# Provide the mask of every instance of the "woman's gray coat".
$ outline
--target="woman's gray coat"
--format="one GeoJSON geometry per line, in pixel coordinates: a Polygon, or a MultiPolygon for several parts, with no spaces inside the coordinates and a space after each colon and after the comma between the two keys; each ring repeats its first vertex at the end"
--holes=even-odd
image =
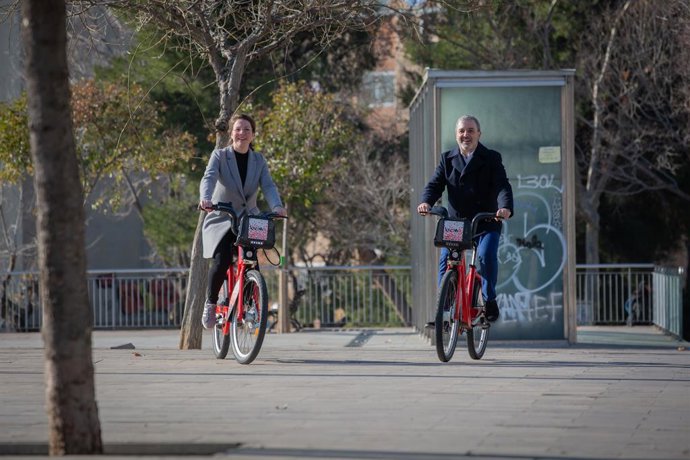
{"type": "MultiPolygon", "coordinates": [[[[265,158],[261,154],[250,149],[244,187],[242,187],[239,172],[232,148],[214,149],[200,184],[200,200],[209,200],[214,203],[221,202],[230,202],[238,214],[238,219],[246,214],[252,215],[260,212],[257,206],[257,198],[259,186],[270,208],[283,207],[277,188],[270,175],[265,158]]],[[[208,212],[204,220],[202,228],[203,258],[212,258],[215,249],[223,237],[231,228],[231,218],[226,214],[218,211],[208,212]]]]}

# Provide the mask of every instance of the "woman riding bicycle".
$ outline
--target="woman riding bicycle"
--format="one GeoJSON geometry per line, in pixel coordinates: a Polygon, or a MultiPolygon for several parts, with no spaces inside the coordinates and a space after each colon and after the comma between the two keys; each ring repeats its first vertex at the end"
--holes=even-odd
{"type": "MultiPolygon", "coordinates": [[[[479,142],[481,134],[479,121],[474,116],[464,115],[456,121],[456,139],[458,147],[443,153],[440,162],[422,194],[422,201],[418,206],[416,211],[425,216],[447,188],[449,209],[452,218],[472,218],[480,212],[490,212],[503,219],[507,219],[513,215],[513,196],[500,153],[487,148],[479,142]]],[[[498,264],[497,255],[501,224],[496,222],[482,222],[479,227],[481,234],[478,245],[478,258],[483,281],[482,292],[486,307],[486,319],[492,322],[498,320],[499,314],[495,289],[498,272],[498,264]]],[[[446,262],[449,252],[444,247],[441,252],[439,267],[439,283],[446,270],[446,262]]]]}
{"type": "Polygon", "coordinates": [[[272,211],[282,216],[287,215],[276,186],[272,179],[265,159],[262,154],[253,150],[252,142],[255,138],[256,124],[250,115],[240,114],[230,119],[231,133],[231,147],[213,150],[200,185],[200,208],[209,211],[204,220],[202,230],[203,257],[212,259],[208,277],[207,297],[202,318],[202,326],[208,329],[216,324],[216,306],[219,291],[222,286],[236,250],[234,245],[237,236],[233,231],[233,224],[228,214],[217,211],[211,211],[212,202],[230,202],[237,212],[238,219],[247,214],[258,214],[257,199],[259,186],[272,211]]]}

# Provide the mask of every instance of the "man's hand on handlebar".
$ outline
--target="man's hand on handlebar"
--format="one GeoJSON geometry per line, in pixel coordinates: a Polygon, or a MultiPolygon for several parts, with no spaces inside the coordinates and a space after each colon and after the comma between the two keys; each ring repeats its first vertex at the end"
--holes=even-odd
{"type": "Polygon", "coordinates": [[[208,212],[208,211],[212,210],[212,205],[213,205],[212,201],[208,200],[201,200],[199,204],[199,209],[203,210],[208,212]]]}
{"type": "Polygon", "coordinates": [[[500,208],[496,213],[496,217],[500,219],[505,219],[505,220],[509,219],[511,215],[511,211],[509,209],[505,208],[500,208]]]}
{"type": "Polygon", "coordinates": [[[278,206],[274,208],[273,207],[273,212],[277,214],[282,217],[287,217],[287,211],[285,208],[278,206]]]}
{"type": "Polygon", "coordinates": [[[425,216],[428,214],[431,209],[431,206],[427,203],[423,202],[425,203],[420,203],[417,208],[417,211],[420,215],[425,216]]]}

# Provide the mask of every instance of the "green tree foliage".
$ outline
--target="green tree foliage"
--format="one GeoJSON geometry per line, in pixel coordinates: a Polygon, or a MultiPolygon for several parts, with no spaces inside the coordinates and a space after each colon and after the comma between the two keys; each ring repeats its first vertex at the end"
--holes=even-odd
{"type": "Polygon", "coordinates": [[[132,204],[139,213],[143,208],[142,198],[150,196],[153,191],[152,184],[156,179],[164,179],[166,174],[179,172],[194,152],[193,139],[189,134],[165,127],[160,114],[163,107],[147,98],[142,87],[133,84],[128,88],[111,83],[96,83],[92,79],[73,85],[73,113],[82,181],[86,195],[91,197],[95,207],[107,207],[112,210],[127,209],[132,204]],[[106,176],[116,185],[105,193],[94,194],[97,184],[106,176]]]}
{"type": "Polygon", "coordinates": [[[419,36],[412,30],[404,31],[406,51],[414,61],[426,67],[446,69],[467,69],[484,70],[534,68],[551,69],[574,64],[577,38],[593,15],[601,9],[599,0],[584,0],[577,2],[567,2],[556,0],[524,0],[502,1],[456,0],[448,2],[427,2],[427,8],[423,10],[423,27],[419,36]]]}
{"type": "Polygon", "coordinates": [[[74,89],[74,110],[78,136],[78,150],[82,159],[81,168],[86,190],[94,190],[97,183],[106,175],[115,185],[105,194],[98,194],[94,200],[94,206],[114,210],[127,210],[134,206],[144,221],[144,233],[158,258],[164,265],[183,266],[189,262],[189,246],[194,234],[195,213],[189,206],[197,200],[182,185],[191,160],[196,154],[194,147],[195,140],[192,135],[165,124],[163,105],[146,96],[142,87],[134,83],[125,88],[112,83],[95,84],[92,80],[78,85],[74,89]]]}
{"type": "Polygon", "coordinates": [[[292,217],[289,221],[290,246],[299,251],[316,235],[317,205],[321,200],[325,189],[331,186],[334,178],[341,173],[343,163],[349,157],[351,142],[355,134],[355,125],[345,116],[343,108],[332,95],[311,90],[303,81],[295,84],[282,84],[273,96],[273,105],[263,118],[256,147],[265,154],[273,178],[287,203],[289,212],[292,217]]]}
{"type": "MultiPolygon", "coordinates": [[[[165,179],[166,175],[178,172],[181,165],[194,154],[192,137],[186,133],[164,127],[160,114],[162,107],[148,99],[140,86],[134,84],[127,88],[111,83],[97,83],[92,80],[85,80],[72,86],[72,112],[80,177],[86,201],[96,208],[114,212],[127,210],[133,206],[140,212],[143,208],[142,200],[153,192],[152,185],[156,179],[165,179]]],[[[16,182],[25,174],[32,174],[31,160],[28,149],[28,131],[25,96],[1,106],[0,137],[3,141],[0,150],[0,161],[3,165],[0,176],[5,181],[16,182]]]]}
{"type": "Polygon", "coordinates": [[[26,94],[11,102],[0,102],[0,181],[7,183],[17,183],[26,174],[33,175],[30,153],[26,94]]]}
{"type": "Polygon", "coordinates": [[[155,251],[155,257],[166,266],[173,267],[187,267],[190,263],[190,247],[194,234],[198,212],[196,205],[198,198],[198,184],[196,180],[190,181],[186,176],[176,175],[170,179],[170,191],[168,195],[158,200],[148,202],[143,211],[144,232],[148,241],[155,251]]]}
{"type": "Polygon", "coordinates": [[[391,135],[385,138],[363,130],[360,116],[333,95],[314,90],[303,82],[282,85],[273,95],[273,106],[264,114],[256,146],[266,155],[272,175],[288,205],[290,246],[293,253],[308,264],[317,261],[332,264],[350,263],[354,260],[365,262],[398,260],[408,252],[408,165],[403,159],[407,148],[391,135]],[[313,244],[319,237],[324,244],[313,244]]]}
{"type": "MultiPolygon", "coordinates": [[[[197,149],[202,153],[211,152],[215,141],[210,137],[213,130],[213,119],[218,111],[218,100],[214,91],[207,88],[214,85],[214,76],[207,61],[185,51],[188,47],[181,37],[167,38],[152,25],[145,25],[134,34],[135,44],[127,55],[115,58],[109,62],[109,66],[96,68],[96,80],[116,83],[126,81],[128,85],[135,84],[144,89],[152,101],[165,108],[160,114],[164,125],[176,127],[194,136],[197,149]]],[[[196,155],[189,166],[189,173],[193,175],[201,175],[205,164],[200,155],[196,155]]]]}

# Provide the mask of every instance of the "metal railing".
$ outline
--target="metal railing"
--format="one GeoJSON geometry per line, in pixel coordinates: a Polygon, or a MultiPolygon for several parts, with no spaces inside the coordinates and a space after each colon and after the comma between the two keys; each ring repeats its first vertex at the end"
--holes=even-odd
{"type": "Polygon", "coordinates": [[[678,337],[682,336],[683,318],[682,289],[684,272],[682,268],[670,268],[655,266],[651,264],[601,264],[597,265],[576,265],[576,288],[578,325],[615,325],[654,324],[678,337]]]}
{"type": "MultiPolygon", "coordinates": [[[[303,325],[312,325],[317,318],[322,327],[345,326],[399,326],[410,325],[412,319],[410,266],[353,266],[331,267],[290,267],[291,295],[303,289],[304,293],[292,314],[303,325]]],[[[269,270],[264,272],[269,290],[269,298],[278,300],[278,270],[269,270]]]]}
{"type": "Polygon", "coordinates": [[[679,338],[683,338],[683,327],[682,288],[684,272],[683,268],[655,267],[653,275],[653,290],[654,294],[653,307],[654,323],[664,330],[679,338]]]}
{"type": "Polygon", "coordinates": [[[653,264],[600,264],[596,265],[576,265],[576,292],[578,325],[615,325],[652,324],[653,320],[652,303],[652,282],[653,264]]]}
{"type": "MultiPolygon", "coordinates": [[[[303,291],[290,314],[304,326],[313,325],[317,319],[323,327],[354,326],[402,326],[412,324],[411,271],[409,266],[351,266],[347,267],[292,267],[288,270],[290,282],[289,296],[292,300],[297,292],[303,291]]],[[[602,264],[598,265],[578,265],[576,279],[577,316],[579,325],[612,325],[655,324],[674,335],[681,336],[683,327],[682,306],[683,270],[655,267],[651,264],[618,265],[602,264]]],[[[92,270],[87,273],[88,292],[94,319],[94,329],[127,328],[179,328],[183,312],[189,269],[154,269],[149,270],[92,270]]],[[[6,280],[0,287],[0,331],[38,331],[42,324],[37,272],[13,272],[8,279],[4,273],[0,279],[6,280]]],[[[267,282],[271,307],[276,308],[278,299],[278,268],[261,267],[267,282]]]]}
{"type": "MultiPolygon", "coordinates": [[[[104,329],[123,328],[156,328],[179,327],[182,318],[188,273],[188,269],[141,269],[139,270],[92,270],[87,273],[88,294],[93,314],[94,328],[104,329]]],[[[7,280],[7,275],[3,274],[2,279],[6,280],[0,288],[0,330],[19,331],[38,331],[42,324],[42,313],[38,285],[38,272],[12,272],[7,280]]]]}
{"type": "MultiPolygon", "coordinates": [[[[409,325],[411,320],[410,293],[410,266],[361,266],[357,267],[291,267],[288,271],[290,275],[290,299],[300,290],[304,291],[292,315],[304,326],[312,325],[318,319],[322,326],[394,326],[409,325]]],[[[88,291],[95,329],[134,328],[173,328],[181,325],[189,269],[151,269],[147,270],[92,270],[87,273],[88,291]]],[[[42,323],[37,272],[12,272],[0,288],[0,331],[39,331],[42,323]]],[[[260,267],[267,282],[270,306],[276,308],[278,297],[278,270],[273,267],[260,267]]]]}

